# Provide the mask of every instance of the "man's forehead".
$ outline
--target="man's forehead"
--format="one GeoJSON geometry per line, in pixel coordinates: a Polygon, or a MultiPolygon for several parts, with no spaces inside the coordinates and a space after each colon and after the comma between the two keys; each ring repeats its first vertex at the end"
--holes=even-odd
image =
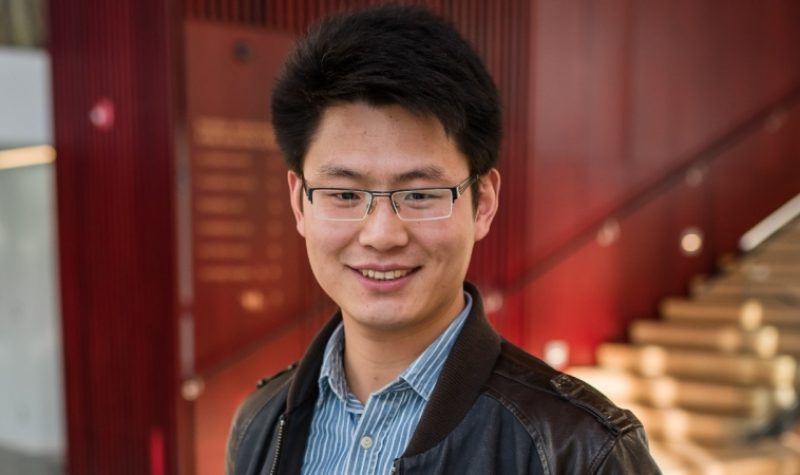
{"type": "Polygon", "coordinates": [[[333,163],[324,163],[303,171],[305,176],[319,178],[343,178],[363,182],[405,183],[416,180],[440,181],[450,178],[444,168],[435,164],[428,164],[419,166],[393,167],[388,168],[378,166],[360,167],[349,164],[333,163]]]}
{"type": "Polygon", "coordinates": [[[442,184],[455,179],[462,180],[469,169],[469,162],[435,118],[418,116],[399,105],[375,106],[360,102],[335,105],[328,108],[314,135],[303,161],[303,173],[310,181],[327,178],[356,181],[371,185],[391,185],[414,181],[442,184]]]}

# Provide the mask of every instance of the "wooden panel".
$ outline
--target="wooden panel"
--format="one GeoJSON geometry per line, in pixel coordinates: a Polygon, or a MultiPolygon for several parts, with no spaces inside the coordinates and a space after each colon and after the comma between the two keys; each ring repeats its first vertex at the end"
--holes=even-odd
{"type": "Polygon", "coordinates": [[[169,9],[159,0],[52,2],[49,11],[54,101],[61,292],[65,373],[69,472],[77,474],[175,474],[177,467],[176,369],[174,256],[173,183],[174,118],[173,31],[169,9]]]}
{"type": "Polygon", "coordinates": [[[552,340],[565,341],[570,347],[572,365],[593,363],[595,346],[603,341],[624,339],[627,323],[634,317],[656,316],[658,299],[666,293],[682,293],[689,277],[712,265],[714,252],[705,248],[695,255],[685,255],[680,248],[681,231],[701,225],[706,219],[703,205],[705,190],[703,186],[690,186],[680,181],[674,188],[660,194],[645,206],[627,216],[621,215],[576,241],[562,260],[544,261],[548,266],[528,282],[504,294],[505,302],[519,301],[518,306],[503,307],[498,313],[509,319],[508,313],[524,319],[523,343],[526,349],[543,356],[545,346],[552,340]]]}
{"type": "MultiPolygon", "coordinates": [[[[500,168],[502,175],[501,205],[490,234],[476,245],[471,267],[467,277],[479,285],[486,296],[497,297],[506,288],[514,284],[516,277],[523,273],[528,263],[512,250],[524,250],[528,236],[525,220],[519,218],[530,214],[531,204],[526,195],[529,181],[532,176],[534,162],[525,158],[529,140],[526,131],[529,114],[529,80],[533,59],[529,39],[532,34],[531,21],[534,10],[530,2],[522,0],[505,2],[463,2],[442,13],[454,19],[467,39],[476,46],[498,86],[504,110],[503,117],[505,136],[500,153],[500,168]]],[[[507,338],[516,343],[522,343],[522,316],[518,314],[511,318],[503,317],[493,318],[493,323],[507,338]]]]}
{"type": "Polygon", "coordinates": [[[535,264],[557,248],[675,170],[747,119],[798,87],[800,64],[798,57],[800,6],[793,2],[771,2],[761,5],[715,1],[702,2],[595,2],[537,2],[536,75],[531,79],[535,92],[530,123],[531,148],[527,154],[537,171],[529,188],[534,234],[529,237],[528,265],[535,264]]]}
{"type": "Polygon", "coordinates": [[[187,199],[181,203],[181,210],[191,222],[182,245],[191,250],[191,258],[186,261],[190,291],[185,295],[183,309],[194,330],[194,363],[186,371],[203,373],[273,332],[302,319],[326,299],[314,280],[307,262],[304,243],[296,231],[286,185],[287,169],[275,143],[269,115],[270,90],[268,86],[276,77],[293,38],[285,33],[196,21],[185,23],[186,45],[186,105],[189,158],[188,163],[181,162],[180,169],[191,185],[186,188],[187,199]]]}

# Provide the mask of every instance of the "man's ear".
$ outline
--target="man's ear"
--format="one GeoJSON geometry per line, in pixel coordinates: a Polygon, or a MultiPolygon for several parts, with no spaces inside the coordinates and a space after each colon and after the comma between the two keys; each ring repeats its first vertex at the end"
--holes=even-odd
{"type": "Polygon", "coordinates": [[[290,170],[287,175],[289,190],[291,207],[296,221],[296,227],[299,234],[303,237],[305,237],[303,205],[304,196],[303,195],[303,182],[301,177],[296,173],[290,170]]]}
{"type": "Polygon", "coordinates": [[[479,192],[478,203],[475,215],[475,241],[479,241],[487,235],[490,229],[491,224],[497,211],[499,203],[499,194],[501,182],[501,178],[498,169],[492,168],[485,174],[479,177],[479,192]]]}

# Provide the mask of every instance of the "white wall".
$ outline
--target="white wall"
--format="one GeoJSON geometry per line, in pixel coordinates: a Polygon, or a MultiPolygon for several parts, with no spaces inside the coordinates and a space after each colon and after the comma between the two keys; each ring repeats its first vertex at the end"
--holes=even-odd
{"type": "Polygon", "coordinates": [[[14,146],[48,144],[52,143],[51,107],[52,103],[50,85],[49,57],[46,52],[39,50],[6,48],[0,47],[0,148],[9,148],[14,146]]]}
{"type": "Polygon", "coordinates": [[[0,445],[32,452],[60,454],[64,451],[63,393],[61,338],[57,281],[54,199],[54,170],[52,164],[0,170],[0,389],[0,445]]]}
{"type": "MultiPolygon", "coordinates": [[[[63,456],[65,445],[61,334],[57,279],[54,166],[49,164],[0,170],[0,446],[37,454],[63,456]]],[[[0,149],[16,145],[51,144],[51,101],[48,57],[43,51],[24,50],[14,51],[0,48],[0,149]]]]}

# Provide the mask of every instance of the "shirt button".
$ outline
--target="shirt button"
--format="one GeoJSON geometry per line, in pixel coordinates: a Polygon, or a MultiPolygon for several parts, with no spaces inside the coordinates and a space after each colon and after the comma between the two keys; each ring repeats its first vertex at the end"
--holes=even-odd
{"type": "Polygon", "coordinates": [[[363,449],[370,449],[373,445],[373,440],[370,436],[365,436],[360,439],[360,444],[363,449]]]}

